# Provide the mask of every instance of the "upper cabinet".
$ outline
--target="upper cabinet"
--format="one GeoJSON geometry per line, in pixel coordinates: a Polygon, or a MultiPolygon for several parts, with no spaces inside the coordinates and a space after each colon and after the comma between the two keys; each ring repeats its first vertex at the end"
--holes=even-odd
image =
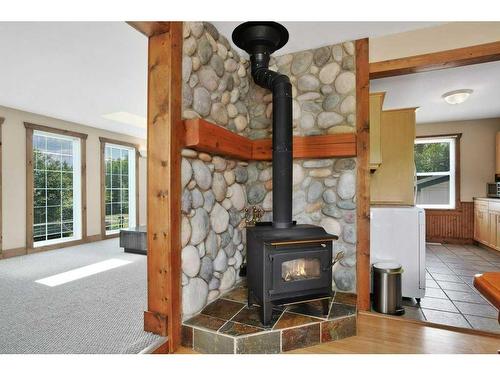
{"type": "Polygon", "coordinates": [[[381,141],[380,129],[381,123],[381,119],[382,109],[385,93],[383,92],[376,93],[371,93],[370,96],[370,169],[372,172],[378,168],[382,162],[381,141]]]}
{"type": "Polygon", "coordinates": [[[416,108],[401,109],[384,111],[381,112],[380,133],[380,147],[383,157],[381,163],[375,172],[371,174],[371,204],[414,205],[415,168],[414,157],[414,143],[416,135],[416,121],[415,114],[416,108]]]}

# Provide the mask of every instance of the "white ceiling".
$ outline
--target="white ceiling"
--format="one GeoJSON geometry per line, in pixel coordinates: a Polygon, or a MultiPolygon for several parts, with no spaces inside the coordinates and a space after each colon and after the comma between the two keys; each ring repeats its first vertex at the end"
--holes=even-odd
{"type": "Polygon", "coordinates": [[[370,83],[370,92],[386,92],[383,109],[389,109],[412,107],[419,107],[416,114],[417,123],[453,121],[500,117],[500,62],[487,63],[434,71],[373,80],[370,83]],[[470,89],[474,90],[468,100],[462,104],[452,105],[445,102],[442,97],[444,93],[459,89],[470,89]]]}
{"type": "Polygon", "coordinates": [[[102,118],[104,114],[123,111],[146,117],[147,73],[147,38],[123,22],[0,22],[0,105],[1,105],[134,136],[146,138],[146,127],[128,125],[102,118]]]}
{"type": "MultiPolygon", "coordinates": [[[[144,138],[146,134],[145,128],[137,125],[129,125],[103,118],[107,114],[117,112],[128,112],[137,116],[146,117],[147,69],[147,38],[123,22],[0,22],[0,105],[19,109],[78,123],[144,138]]],[[[278,54],[313,48],[359,38],[380,36],[438,24],[434,22],[284,22],[290,33],[290,41],[278,54]]],[[[232,31],[239,22],[214,22],[215,26],[230,40],[232,31]]]]}
{"type": "MultiPolygon", "coordinates": [[[[346,41],[369,37],[371,38],[386,35],[404,32],[416,29],[435,26],[443,23],[441,22],[280,22],[286,27],[289,33],[289,41],[283,48],[276,52],[276,55],[280,55],[334,44],[346,41]]],[[[242,22],[213,22],[214,26],[232,43],[232,30],[242,22]]],[[[243,56],[248,56],[245,52],[235,47],[243,56]]]]}

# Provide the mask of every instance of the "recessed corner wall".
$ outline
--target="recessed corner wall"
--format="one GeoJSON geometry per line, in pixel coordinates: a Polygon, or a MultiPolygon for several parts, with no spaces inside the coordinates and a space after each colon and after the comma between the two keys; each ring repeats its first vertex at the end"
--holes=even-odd
{"type": "MultiPolygon", "coordinates": [[[[259,205],[266,211],[263,220],[272,220],[272,163],[228,159],[184,149],[182,163],[182,251],[183,319],[195,314],[208,303],[233,287],[238,278],[239,267],[245,260],[246,249],[244,207],[259,205]]],[[[184,26],[183,57],[183,119],[202,118],[251,139],[268,138],[272,136],[272,96],[269,91],[255,85],[250,75],[249,63],[237,53],[212,24],[204,22],[186,22],[184,26]]],[[[346,43],[271,58],[270,68],[290,76],[293,88],[293,133],[304,136],[356,132],[356,88],[354,43],[346,43]]],[[[356,158],[338,159],[294,160],[293,218],[300,223],[312,223],[323,226],[327,231],[340,236],[335,246],[335,252],[344,251],[346,256],[334,269],[334,289],[354,292],[356,288],[356,201],[355,192],[356,158]]]]}
{"type": "MultiPolygon", "coordinates": [[[[87,162],[87,233],[88,237],[100,235],[101,212],[100,201],[100,146],[99,137],[105,137],[137,144],[145,149],[145,140],[132,137],[70,122],[5,107],[0,107],[0,117],[5,118],[2,128],[3,137],[2,142],[2,191],[3,205],[2,209],[3,227],[3,250],[25,248],[26,236],[26,136],[24,122],[80,132],[88,135],[86,144],[87,162]]],[[[145,201],[146,197],[146,159],[140,156],[139,161],[139,221],[141,225],[145,225],[146,221],[145,201]]]]}

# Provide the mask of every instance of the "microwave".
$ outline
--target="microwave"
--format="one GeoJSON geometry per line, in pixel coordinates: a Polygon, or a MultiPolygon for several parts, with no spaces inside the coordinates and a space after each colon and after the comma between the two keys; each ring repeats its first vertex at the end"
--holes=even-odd
{"type": "Polygon", "coordinates": [[[487,196],[493,198],[500,198],[500,182],[496,182],[494,183],[488,183],[487,186],[487,196]]]}

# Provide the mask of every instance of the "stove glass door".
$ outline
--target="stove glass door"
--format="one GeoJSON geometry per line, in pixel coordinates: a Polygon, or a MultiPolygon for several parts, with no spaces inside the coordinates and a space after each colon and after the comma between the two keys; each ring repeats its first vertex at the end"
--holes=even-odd
{"type": "Polygon", "coordinates": [[[316,258],[300,258],[283,262],[281,276],[283,281],[288,282],[317,278],[321,277],[321,264],[320,259],[316,258]]]}

